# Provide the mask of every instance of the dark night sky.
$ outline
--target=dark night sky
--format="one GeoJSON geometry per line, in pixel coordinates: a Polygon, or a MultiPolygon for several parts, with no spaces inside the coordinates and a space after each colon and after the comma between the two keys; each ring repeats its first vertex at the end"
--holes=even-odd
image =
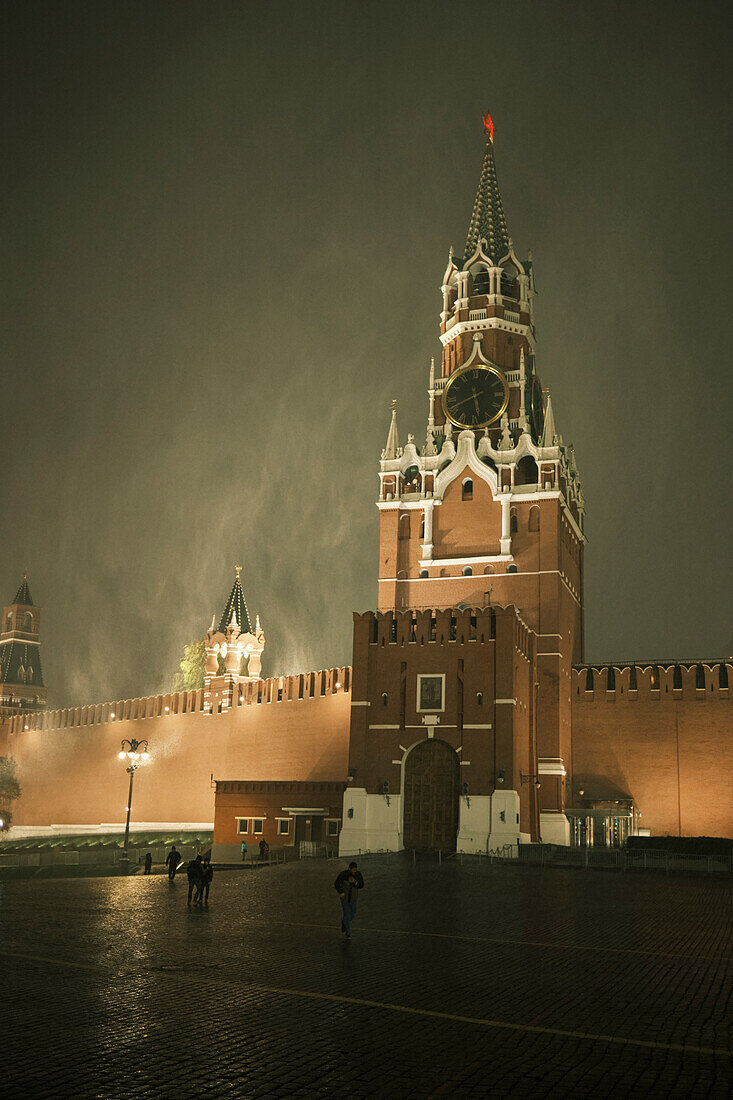
{"type": "Polygon", "coordinates": [[[708,656],[730,651],[731,384],[729,379],[730,129],[728,5],[711,3],[261,3],[47,3],[13,0],[0,9],[3,153],[0,214],[2,373],[0,598],[10,600],[24,568],[44,615],[42,649],[52,703],[87,702],[152,692],[169,683],[184,642],[201,633],[229,594],[235,563],[244,562],[245,591],[267,634],[266,675],[349,662],[352,613],[376,602],[377,466],[395,396],[401,433],[425,434],[428,357],[438,354],[439,288],[450,244],[462,251],[482,157],[481,111],[490,109],[497,125],[496,159],[509,228],[521,256],[532,247],[537,280],[538,368],[566,442],[574,442],[587,503],[586,614],[588,660],[708,656]]]}

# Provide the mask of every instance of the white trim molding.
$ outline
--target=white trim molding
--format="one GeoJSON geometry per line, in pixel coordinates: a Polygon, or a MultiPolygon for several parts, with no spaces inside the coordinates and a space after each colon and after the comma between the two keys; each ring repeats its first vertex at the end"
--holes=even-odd
{"type": "Polygon", "coordinates": [[[567,772],[562,758],[546,758],[538,760],[538,775],[553,775],[565,777],[567,772]]]}

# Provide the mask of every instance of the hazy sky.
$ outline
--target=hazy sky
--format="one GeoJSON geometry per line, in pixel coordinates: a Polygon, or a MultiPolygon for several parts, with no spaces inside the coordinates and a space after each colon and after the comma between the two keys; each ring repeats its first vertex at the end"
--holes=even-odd
{"type": "Polygon", "coordinates": [[[223,607],[239,562],[251,612],[259,612],[267,634],[266,675],[350,662],[352,612],[376,606],[378,460],[395,396],[401,433],[425,434],[428,357],[438,354],[439,288],[450,244],[462,251],[483,155],[481,112],[490,109],[496,124],[496,162],[509,229],[521,256],[532,248],[537,282],[538,371],[551,392],[559,431],[575,446],[587,504],[586,615],[588,660],[706,656],[730,653],[731,462],[730,303],[730,125],[728,5],[711,3],[439,2],[42,2],[7,0],[0,9],[3,95],[0,225],[2,375],[0,600],[10,601],[24,569],[43,612],[42,653],[52,703],[87,702],[151,692],[170,682],[181,649],[223,607]]]}

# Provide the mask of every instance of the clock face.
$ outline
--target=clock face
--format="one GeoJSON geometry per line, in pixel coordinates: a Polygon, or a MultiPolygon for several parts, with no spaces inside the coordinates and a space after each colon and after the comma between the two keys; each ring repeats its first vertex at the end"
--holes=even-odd
{"type": "Polygon", "coordinates": [[[542,389],[539,380],[535,374],[532,379],[529,407],[532,433],[536,441],[539,441],[544,427],[544,407],[542,389]]]}
{"type": "Polygon", "coordinates": [[[456,372],[449,379],[443,392],[443,406],[446,417],[456,426],[469,429],[484,428],[499,420],[507,407],[509,398],[509,389],[505,377],[497,368],[490,366],[470,366],[456,372]]]}

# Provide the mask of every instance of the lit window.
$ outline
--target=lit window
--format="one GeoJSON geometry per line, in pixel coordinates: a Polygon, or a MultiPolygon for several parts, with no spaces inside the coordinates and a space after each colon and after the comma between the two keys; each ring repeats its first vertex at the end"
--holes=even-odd
{"type": "Polygon", "coordinates": [[[249,833],[248,826],[249,824],[248,819],[237,818],[237,831],[240,835],[249,833]]]}
{"type": "Polygon", "coordinates": [[[253,819],[253,825],[252,832],[255,834],[261,834],[263,831],[263,819],[253,819]]]}

